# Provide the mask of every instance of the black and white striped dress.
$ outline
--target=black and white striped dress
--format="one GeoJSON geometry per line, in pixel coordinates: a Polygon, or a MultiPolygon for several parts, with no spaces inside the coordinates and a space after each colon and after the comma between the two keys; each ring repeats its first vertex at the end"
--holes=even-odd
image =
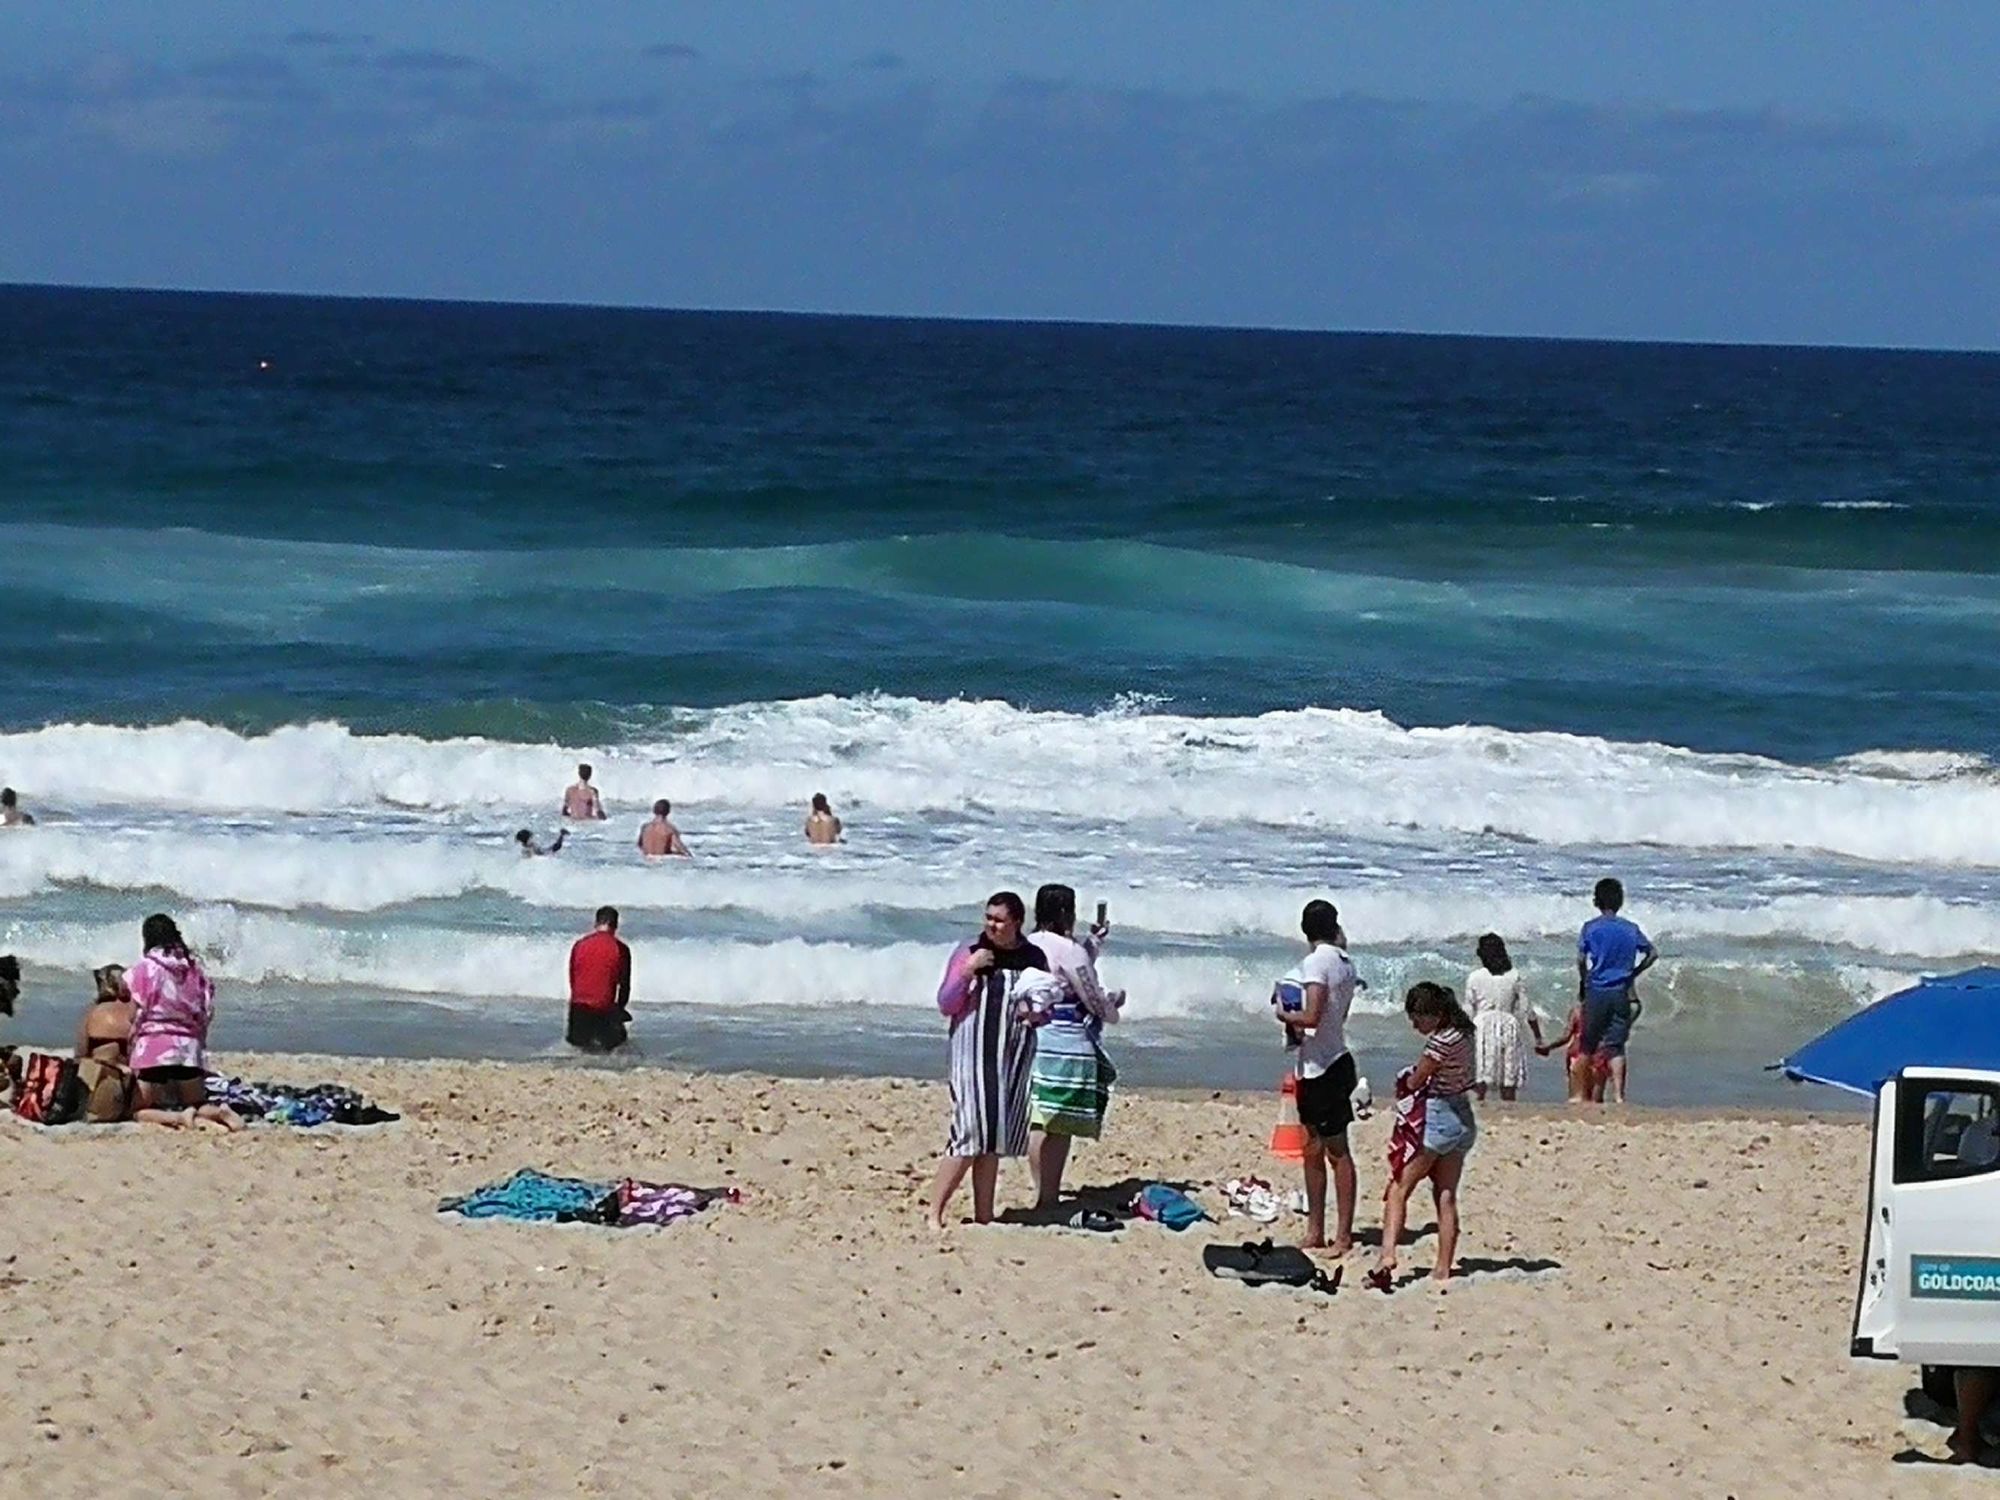
{"type": "Polygon", "coordinates": [[[1013,949],[994,949],[995,963],[971,981],[972,1004],[952,1022],[949,1045],[952,1116],[947,1152],[956,1157],[1025,1155],[1029,1137],[1029,1087],[1036,1037],[1016,994],[1025,983],[1048,972],[1047,958],[1035,944],[1025,941],[1013,949]]]}

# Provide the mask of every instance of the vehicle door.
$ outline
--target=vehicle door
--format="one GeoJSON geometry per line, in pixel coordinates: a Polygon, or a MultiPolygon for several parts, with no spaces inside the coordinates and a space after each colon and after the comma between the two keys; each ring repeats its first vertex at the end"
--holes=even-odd
{"type": "Polygon", "coordinates": [[[1854,1332],[1855,1352],[1934,1365],[2000,1365],[2000,1072],[1909,1068],[1885,1087],[1878,1100],[1868,1238],[1854,1332]]]}

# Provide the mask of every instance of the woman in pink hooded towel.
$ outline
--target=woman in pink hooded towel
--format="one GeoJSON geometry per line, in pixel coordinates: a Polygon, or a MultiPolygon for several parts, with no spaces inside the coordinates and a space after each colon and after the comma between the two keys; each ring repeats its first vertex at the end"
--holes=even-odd
{"type": "Polygon", "coordinates": [[[231,1130],[242,1128],[243,1120],[225,1106],[208,1102],[206,1083],[206,1043],[213,1016],[213,986],[171,918],[163,913],[147,917],[142,927],[143,957],[127,971],[124,979],[134,1007],[130,1044],[130,1063],[138,1082],[138,1107],[132,1117],[138,1121],[176,1127],[207,1123],[231,1130]]]}

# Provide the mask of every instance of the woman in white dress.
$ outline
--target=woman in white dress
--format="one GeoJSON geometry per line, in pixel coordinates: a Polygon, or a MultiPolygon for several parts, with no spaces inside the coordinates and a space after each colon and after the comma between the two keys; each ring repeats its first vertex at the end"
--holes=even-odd
{"type": "Polygon", "coordinates": [[[1474,1093],[1483,1102],[1490,1087],[1497,1087],[1502,1101],[1513,1102],[1527,1075],[1527,1045],[1522,1033],[1524,1023],[1538,1047],[1542,1041],[1538,1019],[1526,1000],[1521,977],[1513,966],[1503,939],[1489,932],[1479,938],[1476,952],[1481,965],[1469,974],[1465,986],[1467,1005],[1475,1019],[1476,1047],[1474,1093]]]}

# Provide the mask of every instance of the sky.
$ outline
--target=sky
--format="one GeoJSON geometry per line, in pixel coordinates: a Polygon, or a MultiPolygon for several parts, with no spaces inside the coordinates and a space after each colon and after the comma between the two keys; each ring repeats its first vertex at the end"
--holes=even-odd
{"type": "Polygon", "coordinates": [[[487,0],[291,5],[282,0],[67,0],[0,7],[0,281],[927,315],[1992,349],[2000,340],[2000,5],[1990,0],[1544,3],[1016,3],[588,4],[487,0]]]}

